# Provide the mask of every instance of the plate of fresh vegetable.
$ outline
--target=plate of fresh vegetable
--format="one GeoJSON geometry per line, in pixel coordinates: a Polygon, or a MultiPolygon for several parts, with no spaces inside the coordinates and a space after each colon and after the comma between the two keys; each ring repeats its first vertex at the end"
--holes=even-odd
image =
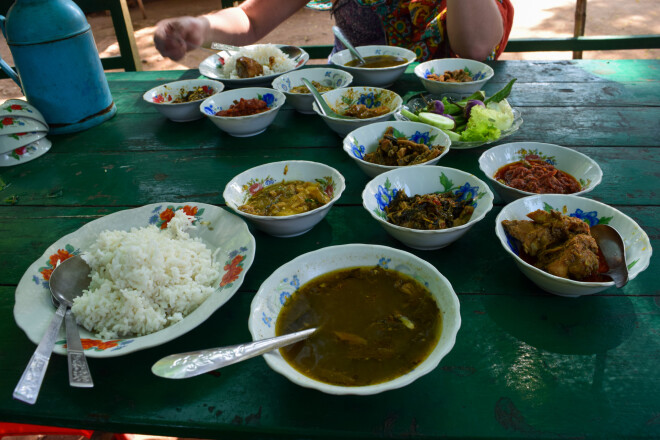
{"type": "Polygon", "coordinates": [[[457,98],[452,96],[424,95],[409,100],[395,115],[396,120],[422,122],[442,129],[450,138],[452,142],[451,149],[467,149],[474,148],[497,141],[509,136],[518,130],[523,121],[521,114],[518,110],[511,107],[507,100],[516,79],[513,79],[502,89],[488,98],[484,91],[478,91],[467,97],[457,98]]]}

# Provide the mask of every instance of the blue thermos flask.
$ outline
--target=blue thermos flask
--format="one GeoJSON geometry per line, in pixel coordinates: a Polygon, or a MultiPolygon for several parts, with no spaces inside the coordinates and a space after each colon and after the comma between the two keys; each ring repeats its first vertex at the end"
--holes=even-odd
{"type": "Polygon", "coordinates": [[[13,56],[17,72],[13,71],[5,61],[0,58],[0,66],[22,89],[28,101],[42,113],[50,127],[50,133],[57,134],[77,132],[99,124],[113,117],[117,110],[112,98],[90,27],[83,12],[72,0],[16,0],[7,13],[6,17],[0,16],[0,26],[13,56]]]}

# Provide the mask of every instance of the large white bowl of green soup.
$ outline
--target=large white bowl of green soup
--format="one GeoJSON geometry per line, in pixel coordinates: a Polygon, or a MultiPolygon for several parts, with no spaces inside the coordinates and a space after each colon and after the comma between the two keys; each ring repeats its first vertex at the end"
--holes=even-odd
{"type": "Polygon", "coordinates": [[[352,75],[345,71],[339,69],[328,67],[317,67],[292,71],[279,76],[272,82],[272,87],[285,94],[287,103],[291,105],[298,111],[305,114],[314,114],[312,107],[314,98],[302,80],[304,77],[312,83],[318,92],[322,94],[335,89],[347,87],[352,83],[353,79],[352,75]]]}
{"type": "Polygon", "coordinates": [[[408,66],[416,60],[417,56],[414,52],[405,48],[395,46],[379,45],[372,45],[368,46],[358,46],[355,50],[364,58],[365,64],[353,57],[349,50],[345,49],[332,55],[330,62],[351,73],[355,79],[355,84],[364,86],[387,87],[393,84],[404,72],[408,66]]]}
{"type": "Polygon", "coordinates": [[[312,328],[317,328],[310,338],[263,355],[269,366],[296,384],[331,394],[368,395],[403,387],[434,370],[452,348],[461,322],[459,301],[449,281],[432,265],[420,258],[405,251],[379,245],[350,244],[323,248],[300,256],[282,266],[263,282],[252,302],[248,325],[254,341],[312,328]]]}
{"type": "Polygon", "coordinates": [[[226,185],[223,196],[228,207],[249,221],[258,229],[268,234],[279,237],[291,237],[300,235],[310,230],[324,218],[332,206],[340,197],[345,188],[345,179],[336,169],[317,162],[292,160],[266,164],[249,169],[236,176],[226,185]]]}

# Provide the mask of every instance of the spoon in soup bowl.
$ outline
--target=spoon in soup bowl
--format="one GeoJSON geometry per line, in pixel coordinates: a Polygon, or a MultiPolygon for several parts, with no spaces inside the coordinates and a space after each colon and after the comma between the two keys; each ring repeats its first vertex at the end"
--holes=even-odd
{"type": "Polygon", "coordinates": [[[308,329],[281,336],[236,345],[169,355],[156,362],[152,367],[153,374],[162,377],[172,379],[182,379],[192,377],[249,359],[308,338],[315,332],[317,328],[308,329]]]}
{"type": "Polygon", "coordinates": [[[354,119],[354,118],[338,114],[332,109],[322,97],[318,91],[309,80],[305,78],[301,78],[302,82],[306,85],[315,101],[318,107],[320,112],[326,116],[328,116],[340,119],[354,119]]]}
{"type": "Polygon", "coordinates": [[[344,34],[339,27],[333,25],[332,29],[334,34],[337,38],[349,51],[352,55],[360,61],[360,65],[355,67],[366,64],[365,60],[359,53],[344,34]]]}
{"type": "Polygon", "coordinates": [[[628,281],[628,272],[625,257],[625,247],[622,237],[615,229],[608,225],[598,224],[590,228],[590,232],[602,253],[609,268],[610,269],[602,274],[609,276],[614,282],[618,289],[626,285],[628,281]]]}

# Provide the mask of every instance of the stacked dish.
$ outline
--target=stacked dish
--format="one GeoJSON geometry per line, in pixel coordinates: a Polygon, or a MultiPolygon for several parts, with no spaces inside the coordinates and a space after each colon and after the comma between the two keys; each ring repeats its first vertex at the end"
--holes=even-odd
{"type": "Polygon", "coordinates": [[[0,105],[0,167],[11,166],[27,162],[44,154],[51,148],[51,142],[46,138],[49,128],[42,114],[33,106],[25,101],[17,99],[10,99],[0,105]]]}

